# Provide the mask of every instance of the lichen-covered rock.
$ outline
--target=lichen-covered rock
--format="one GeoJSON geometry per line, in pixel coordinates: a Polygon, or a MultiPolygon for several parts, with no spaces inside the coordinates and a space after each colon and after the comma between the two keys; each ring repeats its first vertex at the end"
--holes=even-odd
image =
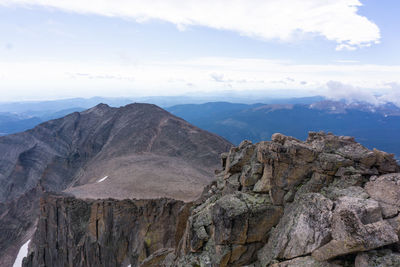
{"type": "Polygon", "coordinates": [[[355,261],[355,267],[396,267],[400,266],[400,253],[395,253],[388,249],[387,249],[377,251],[373,250],[368,252],[359,253],[356,258],[355,261]]]}
{"type": "Polygon", "coordinates": [[[192,257],[187,257],[182,265],[184,266],[190,262],[198,262],[198,264],[207,266],[208,262],[214,266],[238,266],[245,263],[255,258],[255,253],[266,240],[270,229],[277,224],[283,212],[283,208],[272,204],[268,195],[239,192],[224,195],[194,209],[190,218],[189,218],[185,237],[183,243],[183,251],[193,253],[192,257]]]}
{"type": "Polygon", "coordinates": [[[352,197],[341,197],[336,203],[336,207],[333,214],[332,221],[332,236],[333,240],[327,244],[319,248],[312,253],[312,256],[318,260],[322,261],[331,259],[341,255],[352,253],[359,251],[366,251],[398,242],[398,237],[396,232],[388,222],[382,220],[382,216],[380,207],[377,201],[369,199],[364,199],[352,197]]]}
{"type": "Polygon", "coordinates": [[[332,215],[333,203],[332,201],[317,193],[304,194],[295,202],[286,207],[284,215],[277,226],[273,231],[265,247],[260,250],[258,256],[262,266],[266,266],[271,263],[273,259],[291,259],[299,256],[308,254],[330,241],[331,237],[330,227],[332,215]]]}
{"type": "Polygon", "coordinates": [[[392,174],[388,174],[377,177],[375,176],[371,177],[371,180],[365,186],[367,193],[374,199],[385,204],[400,207],[400,173],[396,173],[392,174]]]}

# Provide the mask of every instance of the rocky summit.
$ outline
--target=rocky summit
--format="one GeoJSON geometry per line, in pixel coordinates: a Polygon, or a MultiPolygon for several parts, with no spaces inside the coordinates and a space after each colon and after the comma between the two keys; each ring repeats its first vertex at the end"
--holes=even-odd
{"type": "Polygon", "coordinates": [[[215,180],[205,188],[200,198],[192,202],[183,202],[170,199],[136,200],[83,200],[67,194],[46,194],[41,200],[39,222],[23,266],[193,266],[250,266],[297,267],[301,266],[322,267],[354,266],[359,267],[400,266],[400,168],[391,154],[376,150],[368,150],[350,137],[340,137],[329,134],[311,132],[305,142],[279,134],[273,134],[272,140],[255,144],[245,141],[221,155],[222,170],[216,172],[215,180]]]}

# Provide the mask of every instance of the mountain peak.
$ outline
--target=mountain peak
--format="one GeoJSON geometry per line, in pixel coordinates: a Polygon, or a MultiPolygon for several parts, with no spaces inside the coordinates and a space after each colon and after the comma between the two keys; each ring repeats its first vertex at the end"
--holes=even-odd
{"type": "MultiPolygon", "coordinates": [[[[104,199],[108,198],[125,199],[147,199],[167,197],[190,202],[202,193],[203,187],[213,179],[213,174],[219,162],[219,154],[229,149],[232,145],[223,138],[200,129],[152,104],[133,103],[116,109],[103,103],[85,111],[40,124],[32,130],[0,138],[0,202],[15,202],[15,205],[0,205],[0,236],[7,236],[6,240],[0,238],[0,248],[10,247],[20,243],[28,231],[32,231],[39,209],[39,199],[43,192],[65,192],[80,198],[104,199]],[[25,203],[32,203],[33,207],[29,210],[18,209],[25,203]],[[26,193],[35,189],[39,184],[43,190],[32,195],[26,193]],[[11,230],[8,226],[12,222],[13,227],[19,231],[11,230]]],[[[13,255],[14,251],[5,253],[3,248],[0,252],[0,265],[4,267],[3,258],[9,254],[13,255]]]]}

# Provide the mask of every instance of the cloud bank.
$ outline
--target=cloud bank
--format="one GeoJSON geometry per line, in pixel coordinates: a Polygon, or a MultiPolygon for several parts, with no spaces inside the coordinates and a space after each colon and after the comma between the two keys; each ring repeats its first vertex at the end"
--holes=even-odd
{"type": "Polygon", "coordinates": [[[266,94],[273,90],[281,92],[288,90],[296,91],[300,95],[325,95],[331,98],[338,99],[344,98],[353,101],[367,101],[373,103],[378,103],[384,101],[391,101],[400,104],[400,65],[326,64],[298,64],[288,61],[270,60],[251,58],[236,58],[210,57],[185,60],[147,61],[130,64],[114,61],[25,61],[0,61],[0,90],[2,101],[9,100],[72,97],[78,96],[89,97],[96,95],[109,96],[128,96],[173,95],[192,94],[196,92],[211,93],[222,92],[228,90],[243,92],[251,90],[266,94]]]}
{"type": "Polygon", "coordinates": [[[371,91],[355,86],[349,84],[345,84],[337,81],[329,81],[327,84],[327,91],[322,94],[329,99],[336,100],[345,100],[350,103],[355,102],[366,102],[377,106],[388,103],[392,103],[399,107],[400,107],[400,84],[395,82],[391,83],[387,83],[379,92],[375,92],[371,91]]]}
{"type": "Polygon", "coordinates": [[[0,5],[9,6],[40,6],[54,8],[70,12],[133,19],[139,22],[144,22],[150,20],[159,20],[172,23],[182,30],[189,26],[203,26],[215,29],[233,31],[245,36],[266,40],[275,40],[289,42],[293,41],[305,34],[321,36],[337,44],[336,50],[354,50],[360,47],[370,46],[380,41],[380,31],[378,26],[365,17],[358,14],[358,8],[363,4],[358,0],[231,0],[99,0],[93,1],[75,0],[0,0],[0,5]]]}

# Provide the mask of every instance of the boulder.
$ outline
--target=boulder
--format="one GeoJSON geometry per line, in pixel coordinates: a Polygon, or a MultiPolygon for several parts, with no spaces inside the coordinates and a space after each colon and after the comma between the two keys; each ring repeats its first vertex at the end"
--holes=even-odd
{"type": "Polygon", "coordinates": [[[304,194],[296,201],[287,206],[283,216],[276,228],[272,232],[267,244],[259,251],[258,256],[262,266],[266,266],[271,263],[274,259],[290,259],[308,254],[330,241],[331,237],[330,227],[332,215],[333,202],[322,195],[317,193],[304,194]]]}
{"type": "Polygon", "coordinates": [[[395,243],[399,240],[397,234],[391,225],[387,221],[383,221],[379,204],[378,202],[370,199],[364,199],[352,197],[342,197],[336,202],[336,206],[333,213],[331,230],[333,240],[313,252],[311,256],[320,261],[329,260],[339,256],[361,251],[365,251],[395,243]]]}
{"type": "Polygon", "coordinates": [[[374,199],[385,204],[387,204],[395,206],[400,207],[400,173],[395,173],[393,174],[388,174],[377,177],[373,176],[370,180],[365,186],[367,193],[374,199]]]}
{"type": "Polygon", "coordinates": [[[395,253],[388,249],[383,249],[385,250],[380,250],[378,251],[374,250],[366,252],[359,253],[356,258],[355,261],[355,267],[396,267],[400,266],[400,253],[395,253]]]}

